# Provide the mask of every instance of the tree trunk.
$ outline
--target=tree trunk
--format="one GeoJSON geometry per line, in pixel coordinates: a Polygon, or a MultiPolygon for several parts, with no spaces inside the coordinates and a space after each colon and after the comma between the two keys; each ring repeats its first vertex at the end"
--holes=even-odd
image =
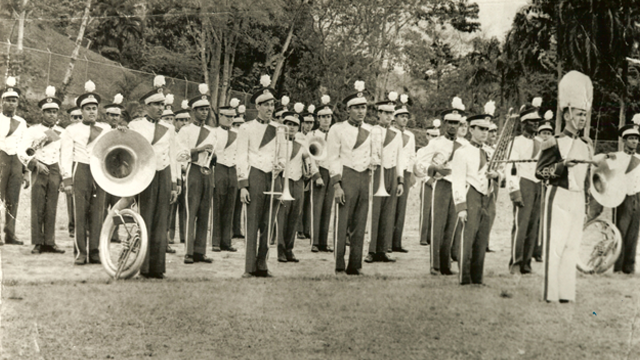
{"type": "MultiPolygon", "coordinates": [[[[560,30],[561,24],[560,20],[561,14],[561,2],[558,2],[557,6],[556,25],[556,32],[557,64],[557,85],[561,81],[563,71],[562,66],[562,55],[561,51],[563,44],[560,35],[560,30]]],[[[557,98],[556,121],[555,132],[557,136],[561,133],[562,129],[562,118],[563,118],[561,105],[560,104],[559,92],[557,90],[557,98]]]]}
{"type": "Polygon", "coordinates": [[[217,112],[219,100],[220,71],[222,52],[222,43],[218,40],[214,42],[213,54],[210,60],[210,81],[209,86],[211,93],[211,106],[213,110],[217,112]]]}
{"type": "Polygon", "coordinates": [[[286,57],[285,55],[287,50],[290,45],[294,33],[295,21],[296,19],[294,18],[291,24],[287,37],[280,53],[276,57],[276,64],[272,78],[271,87],[275,88],[279,79],[286,57]]]}
{"type": "Polygon", "coordinates": [[[18,31],[17,48],[18,54],[22,54],[23,50],[24,29],[24,25],[26,17],[26,9],[28,2],[28,0],[23,0],[21,7],[19,16],[18,21],[18,31]]]}
{"type": "Polygon", "coordinates": [[[225,43],[224,56],[224,60],[222,72],[222,87],[220,91],[220,96],[218,102],[219,106],[225,106],[227,102],[227,98],[233,66],[232,62],[234,57],[233,56],[235,52],[236,45],[236,34],[235,30],[233,34],[227,34],[228,36],[224,38],[225,43]]]}
{"type": "Polygon", "coordinates": [[[200,33],[200,47],[201,65],[203,73],[204,79],[204,84],[209,84],[209,76],[208,65],[209,63],[207,55],[207,32],[209,28],[209,17],[204,16],[202,20],[201,32],[200,33]]]}
{"type": "Polygon", "coordinates": [[[87,0],[85,8],[82,19],[81,25],[79,31],[67,70],[61,86],[60,93],[63,100],[66,95],[68,86],[71,82],[76,59],[79,53],[80,48],[83,38],[86,27],[89,20],[89,15],[91,8],[91,0],[87,0]]]}

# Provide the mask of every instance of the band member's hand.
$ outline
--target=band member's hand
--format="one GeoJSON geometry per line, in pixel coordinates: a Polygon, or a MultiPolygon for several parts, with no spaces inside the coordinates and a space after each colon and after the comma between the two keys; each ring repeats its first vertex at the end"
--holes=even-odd
{"type": "Polygon", "coordinates": [[[493,170],[489,171],[488,171],[486,175],[489,180],[490,178],[490,180],[499,178],[499,173],[497,171],[493,170]]]}
{"type": "Polygon", "coordinates": [[[119,125],[115,128],[119,131],[123,132],[127,132],[128,128],[126,125],[119,125]]]}
{"type": "Polygon", "coordinates": [[[396,191],[396,195],[397,197],[401,197],[404,191],[404,186],[403,184],[399,184],[396,191]]]}
{"type": "Polygon", "coordinates": [[[240,191],[240,198],[241,202],[248,205],[250,202],[250,196],[247,188],[242,188],[240,191]]]}
{"type": "Polygon", "coordinates": [[[451,174],[451,169],[445,164],[441,164],[439,165],[434,165],[433,169],[438,173],[444,176],[447,176],[451,174]]]}
{"type": "Polygon", "coordinates": [[[73,186],[69,185],[71,186],[68,186],[64,187],[64,192],[68,195],[73,195],[73,186]]]}
{"type": "MultiPolygon", "coordinates": [[[[23,173],[23,185],[24,183],[23,189],[28,189],[30,185],[30,181],[29,174],[30,173],[27,172],[23,173]]],[[[47,170],[48,172],[48,169],[47,170]]]]}
{"type": "Polygon", "coordinates": [[[343,190],[340,185],[336,185],[335,188],[334,196],[335,200],[338,204],[343,205],[345,204],[345,195],[343,190]]]}
{"type": "Polygon", "coordinates": [[[178,191],[176,190],[172,190],[171,192],[170,203],[171,205],[175,203],[177,201],[178,195],[178,191]]]}
{"type": "Polygon", "coordinates": [[[467,211],[465,210],[458,212],[458,219],[463,222],[466,222],[467,220],[467,211]]]}
{"type": "Polygon", "coordinates": [[[38,173],[42,173],[44,175],[49,175],[49,170],[47,166],[39,162],[36,162],[36,168],[38,173]]]}
{"type": "Polygon", "coordinates": [[[514,202],[512,203],[516,206],[521,208],[524,207],[524,204],[522,200],[517,200],[513,201],[514,202]]]}
{"type": "Polygon", "coordinates": [[[181,186],[177,186],[177,191],[176,189],[177,196],[181,195],[182,191],[182,187],[181,186]]]}
{"type": "Polygon", "coordinates": [[[197,148],[196,150],[199,152],[201,152],[206,151],[210,153],[213,152],[213,146],[212,144],[208,144],[197,148]]]}
{"type": "Polygon", "coordinates": [[[607,159],[616,160],[617,156],[615,153],[608,153],[606,157],[607,159]]]}
{"type": "Polygon", "coordinates": [[[322,178],[318,178],[315,183],[317,187],[323,187],[325,185],[323,180],[322,178]]]}

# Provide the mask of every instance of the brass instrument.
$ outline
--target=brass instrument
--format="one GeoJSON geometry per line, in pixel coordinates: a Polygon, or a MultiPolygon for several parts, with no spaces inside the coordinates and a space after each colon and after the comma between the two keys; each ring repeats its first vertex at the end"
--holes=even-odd
{"type": "Polygon", "coordinates": [[[583,236],[578,255],[577,269],[586,274],[600,274],[605,272],[613,265],[620,255],[621,249],[621,235],[617,227],[608,220],[598,219],[594,219],[585,224],[583,230],[583,236]]]}
{"type": "Polygon", "coordinates": [[[325,159],[327,155],[326,147],[326,143],[325,139],[319,136],[314,136],[309,140],[308,145],[308,151],[310,156],[316,161],[321,161],[325,159]]]}
{"type": "Polygon", "coordinates": [[[273,215],[274,199],[275,195],[280,195],[279,200],[284,201],[290,201],[294,199],[290,194],[288,180],[288,173],[287,169],[289,164],[289,156],[288,152],[289,141],[287,141],[288,135],[288,129],[284,126],[280,126],[276,129],[276,133],[272,177],[270,190],[263,193],[271,196],[269,201],[268,232],[268,245],[275,245],[275,237],[272,233],[272,223],[277,222],[273,215]],[[281,192],[275,192],[275,186],[276,180],[281,166],[280,161],[280,157],[282,150],[283,142],[285,142],[286,149],[286,153],[283,178],[284,182],[283,188],[281,192]]]}
{"type": "Polygon", "coordinates": [[[594,199],[602,206],[613,208],[621,204],[624,200],[626,196],[626,190],[627,186],[625,176],[625,174],[628,164],[616,158],[602,158],[599,154],[600,159],[594,159],[590,173],[590,186],[589,190],[594,199]]]}
{"type": "MultiPolygon", "coordinates": [[[[507,114],[505,122],[496,145],[496,149],[491,158],[487,167],[488,171],[497,171],[501,163],[510,162],[509,160],[515,136],[515,128],[518,121],[519,115],[513,108],[510,108],[507,114]]],[[[517,171],[515,165],[512,168],[512,175],[517,171]]]]}
{"type": "Polygon", "coordinates": [[[214,154],[214,149],[210,149],[212,151],[206,150],[207,154],[207,158],[206,156],[204,163],[200,165],[200,170],[202,174],[207,176],[211,174],[212,171],[210,165],[211,167],[211,162],[213,158],[214,154]]]}
{"type": "MultiPolygon", "coordinates": [[[[379,149],[380,167],[379,184],[378,188],[376,192],[373,196],[380,197],[386,197],[390,196],[386,189],[384,182],[384,169],[383,162],[384,146],[382,133],[382,129],[375,132],[376,136],[379,140],[380,147],[379,149]]],[[[373,136],[374,134],[372,130],[372,155],[373,153],[373,146],[374,140],[373,136]]],[[[386,131],[391,131],[390,129],[386,131]]],[[[373,177],[372,180],[373,182],[373,177]]]]}

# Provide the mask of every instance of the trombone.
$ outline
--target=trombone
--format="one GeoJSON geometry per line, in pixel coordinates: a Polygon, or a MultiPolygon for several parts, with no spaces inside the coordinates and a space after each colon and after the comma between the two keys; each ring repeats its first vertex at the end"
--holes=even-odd
{"type": "MultiPolygon", "coordinates": [[[[274,197],[280,194],[279,201],[290,201],[294,200],[290,192],[288,178],[289,157],[290,148],[289,150],[288,129],[284,126],[279,126],[276,130],[276,135],[272,175],[270,190],[263,193],[271,196],[269,201],[268,234],[268,245],[275,245],[274,238],[272,231],[273,223],[277,221],[273,216],[274,214],[274,197]],[[282,191],[279,192],[275,191],[276,178],[280,170],[280,160],[282,151],[283,141],[285,142],[285,162],[283,174],[284,183],[282,191]]],[[[278,212],[279,206],[276,210],[276,218],[278,212]]]]}

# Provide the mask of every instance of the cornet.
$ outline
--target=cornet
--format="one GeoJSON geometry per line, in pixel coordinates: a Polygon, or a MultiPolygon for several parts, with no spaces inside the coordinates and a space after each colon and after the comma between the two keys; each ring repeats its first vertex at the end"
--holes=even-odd
{"type": "Polygon", "coordinates": [[[207,176],[211,174],[211,170],[210,165],[214,155],[214,149],[210,149],[212,150],[210,151],[207,150],[207,156],[204,163],[200,166],[200,169],[202,174],[207,176]]]}

